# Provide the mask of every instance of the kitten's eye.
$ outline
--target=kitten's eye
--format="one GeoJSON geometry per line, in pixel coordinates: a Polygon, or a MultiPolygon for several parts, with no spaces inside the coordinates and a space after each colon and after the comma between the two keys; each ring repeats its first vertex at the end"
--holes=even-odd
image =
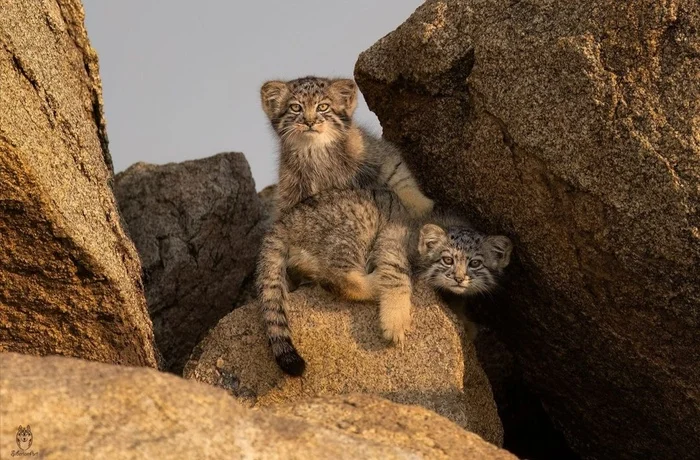
{"type": "Polygon", "coordinates": [[[290,104],[290,109],[291,111],[296,113],[301,112],[302,108],[303,107],[299,104],[294,103],[296,104],[290,104]]]}
{"type": "Polygon", "coordinates": [[[454,263],[454,259],[451,257],[446,256],[442,258],[442,262],[446,265],[451,265],[454,263]]]}
{"type": "Polygon", "coordinates": [[[324,112],[328,110],[330,106],[326,103],[322,103],[317,106],[317,110],[320,112],[324,112]]]}
{"type": "Polygon", "coordinates": [[[482,261],[477,259],[473,259],[468,263],[469,267],[473,268],[477,268],[481,266],[482,265],[482,261]]]}

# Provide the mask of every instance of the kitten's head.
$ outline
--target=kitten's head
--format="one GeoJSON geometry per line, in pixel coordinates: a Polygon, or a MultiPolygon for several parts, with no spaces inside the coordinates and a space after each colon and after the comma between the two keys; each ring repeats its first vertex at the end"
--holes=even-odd
{"type": "Polygon", "coordinates": [[[357,103],[357,87],[352,79],[331,79],[312,77],[306,77],[286,82],[273,81],[266,82],[261,88],[261,100],[263,109],[270,120],[273,127],[284,143],[291,145],[296,144],[323,146],[346,137],[351,125],[351,119],[357,103]]]}
{"type": "Polygon", "coordinates": [[[467,295],[489,292],[497,287],[499,277],[510,261],[512,246],[511,240],[504,236],[486,236],[468,227],[458,226],[450,227],[446,230],[437,225],[427,224],[421,227],[418,250],[424,270],[423,276],[433,288],[461,295],[467,295]]]}

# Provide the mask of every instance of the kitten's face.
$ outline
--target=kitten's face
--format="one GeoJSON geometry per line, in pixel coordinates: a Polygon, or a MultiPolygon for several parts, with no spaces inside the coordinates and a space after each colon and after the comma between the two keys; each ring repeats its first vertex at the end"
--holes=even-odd
{"type": "Polygon", "coordinates": [[[486,236],[467,227],[452,227],[446,231],[438,226],[429,224],[420,229],[419,252],[425,270],[423,276],[433,288],[461,295],[467,295],[491,292],[498,284],[498,279],[504,269],[509,263],[512,244],[506,236],[486,236]]]}
{"type": "Polygon", "coordinates": [[[287,82],[273,81],[265,83],[261,89],[262,106],[273,127],[284,143],[299,146],[309,145],[314,146],[324,146],[341,139],[346,136],[351,124],[351,118],[356,106],[357,90],[354,81],[347,79],[334,80],[312,77],[307,77],[287,82]]]}

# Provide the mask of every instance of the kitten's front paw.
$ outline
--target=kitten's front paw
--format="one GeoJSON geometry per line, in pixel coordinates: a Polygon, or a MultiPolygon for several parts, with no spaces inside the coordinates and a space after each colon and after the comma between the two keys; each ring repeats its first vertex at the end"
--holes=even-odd
{"type": "Polygon", "coordinates": [[[380,320],[383,337],[390,342],[403,346],[405,342],[405,336],[410,327],[411,319],[411,312],[410,295],[407,299],[402,299],[398,302],[392,302],[389,306],[384,303],[380,306],[380,320]]]}

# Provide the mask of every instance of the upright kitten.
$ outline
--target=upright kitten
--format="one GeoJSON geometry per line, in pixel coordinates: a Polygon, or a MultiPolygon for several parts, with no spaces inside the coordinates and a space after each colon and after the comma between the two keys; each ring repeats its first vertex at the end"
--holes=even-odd
{"type": "Polygon", "coordinates": [[[432,210],[433,202],[423,195],[416,181],[403,161],[399,150],[388,142],[372,136],[355,125],[352,118],[357,102],[357,88],[353,80],[306,77],[286,82],[280,81],[269,81],[261,87],[262,106],[280,140],[278,199],[278,210],[284,212],[305,198],[328,189],[363,188],[389,188],[397,194],[412,215],[421,217],[432,210]]]}
{"type": "Polygon", "coordinates": [[[389,190],[331,189],[308,198],[281,215],[263,240],[257,268],[257,286],[268,338],[276,361],[282,370],[288,374],[296,376],[303,374],[305,363],[293,344],[286,314],[286,302],[289,290],[286,273],[288,269],[293,269],[305,277],[328,288],[349,300],[365,301],[378,300],[380,309],[380,322],[384,337],[393,342],[402,343],[410,322],[411,300],[411,284],[408,248],[410,229],[404,219],[408,212],[389,190]]]}

